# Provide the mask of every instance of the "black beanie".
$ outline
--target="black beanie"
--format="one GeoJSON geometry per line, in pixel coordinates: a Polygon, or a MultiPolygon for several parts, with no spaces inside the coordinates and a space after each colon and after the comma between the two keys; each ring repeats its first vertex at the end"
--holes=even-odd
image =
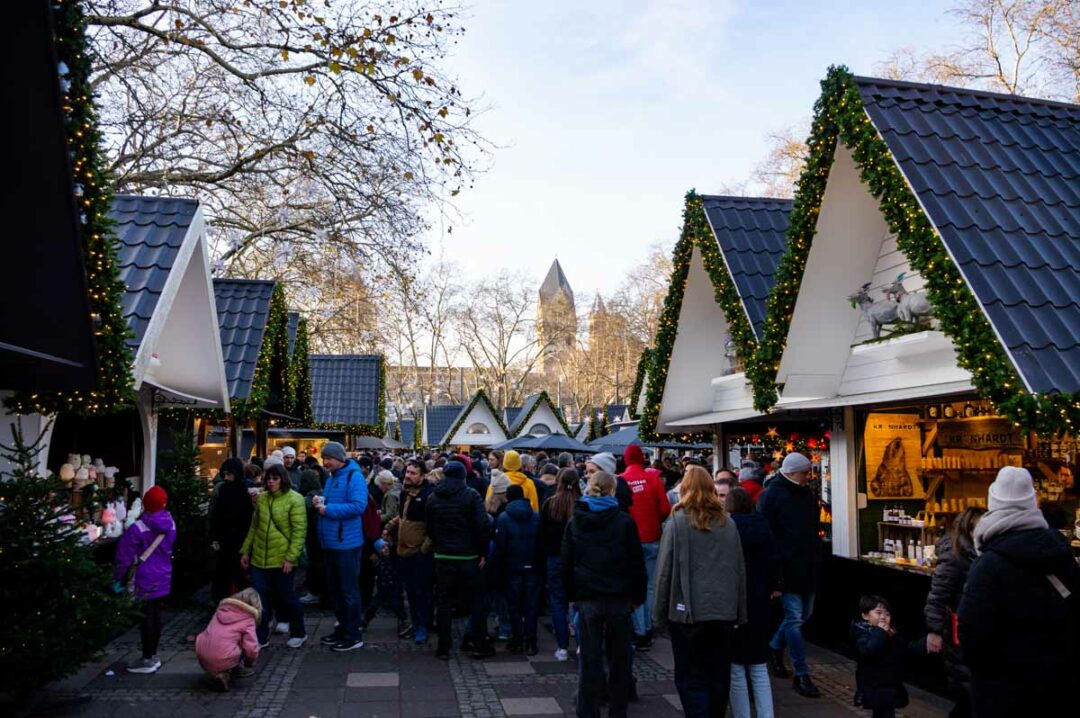
{"type": "Polygon", "coordinates": [[[506,494],[508,502],[516,500],[521,500],[525,498],[523,489],[520,485],[512,484],[508,488],[506,494]]]}
{"type": "Polygon", "coordinates": [[[465,465],[458,461],[448,461],[443,468],[443,474],[445,478],[465,481],[466,476],[465,465]]]}
{"type": "Polygon", "coordinates": [[[231,474],[234,478],[242,480],[244,477],[244,468],[243,463],[239,458],[233,457],[225,460],[222,464],[219,471],[219,475],[223,478],[224,474],[227,473],[231,474]]]}

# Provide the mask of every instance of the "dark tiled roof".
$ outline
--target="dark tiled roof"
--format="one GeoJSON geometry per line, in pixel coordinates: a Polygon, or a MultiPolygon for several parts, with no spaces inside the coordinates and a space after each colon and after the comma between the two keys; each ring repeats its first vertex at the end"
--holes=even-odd
{"type": "Polygon", "coordinates": [[[765,317],[767,300],[775,282],[775,270],[786,247],[786,230],[793,201],[780,199],[715,196],[702,196],[706,214],[756,336],[761,338],[765,317]]]}
{"type": "Polygon", "coordinates": [[[503,410],[503,419],[507,427],[513,427],[513,426],[522,410],[522,407],[505,407],[503,410]]]}
{"type": "MultiPolygon", "coordinates": [[[[401,431],[401,441],[411,448],[414,444],[415,432],[416,423],[414,419],[400,419],[401,431]]],[[[387,438],[393,438],[394,432],[394,427],[397,422],[392,421],[388,423],[387,438]]]]}
{"type": "Polygon", "coordinates": [[[271,297],[276,283],[268,280],[214,279],[214,288],[226,376],[231,397],[235,399],[246,399],[250,394],[255,371],[269,315],[271,297]]]}
{"type": "Polygon", "coordinates": [[[195,199],[125,195],[115,195],[109,217],[116,222],[115,231],[120,241],[117,255],[120,277],[126,288],[122,301],[122,311],[133,333],[128,343],[135,350],[140,344],[199,204],[195,199]]]}
{"type": "Polygon", "coordinates": [[[1080,106],[942,87],[857,78],[867,113],[883,137],[1028,385],[1036,392],[1080,390],[1080,106]]]}
{"type": "Polygon", "coordinates": [[[430,445],[438,445],[452,425],[463,407],[459,405],[436,405],[425,407],[428,434],[426,439],[430,445]]]}
{"type": "Polygon", "coordinates": [[[300,316],[298,312],[288,312],[287,315],[288,352],[291,357],[295,347],[296,338],[300,316]]]}
{"type": "Polygon", "coordinates": [[[620,420],[625,412],[627,407],[625,404],[611,404],[606,407],[606,422],[609,423],[620,420]]]}
{"type": "Polygon", "coordinates": [[[557,258],[553,263],[540,287],[539,294],[542,299],[546,299],[555,298],[561,289],[566,292],[572,304],[574,297],[572,289],[557,258]]]}
{"type": "Polygon", "coordinates": [[[320,424],[379,425],[380,421],[378,417],[380,380],[383,359],[380,355],[313,355],[309,356],[312,390],[312,406],[315,422],[320,424]]]}
{"type": "MultiPolygon", "coordinates": [[[[514,415],[512,423],[508,422],[511,436],[517,436],[523,427],[521,425],[532,410],[534,406],[541,398],[541,394],[535,394],[527,397],[523,403],[522,407],[519,408],[514,415]]],[[[506,408],[509,414],[510,408],[506,408]]]]}

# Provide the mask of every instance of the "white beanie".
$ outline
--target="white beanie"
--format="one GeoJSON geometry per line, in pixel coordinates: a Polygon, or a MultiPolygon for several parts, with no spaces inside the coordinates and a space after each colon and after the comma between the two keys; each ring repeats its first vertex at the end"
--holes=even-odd
{"type": "Polygon", "coordinates": [[[294,448],[286,446],[281,449],[282,456],[289,456],[296,457],[296,452],[294,448]]]}
{"type": "Polygon", "coordinates": [[[1011,466],[1007,466],[1000,469],[995,480],[989,488],[988,506],[990,511],[1008,509],[1031,510],[1037,510],[1036,493],[1034,489],[1032,477],[1027,469],[1011,466]]]}
{"type": "Polygon", "coordinates": [[[284,466],[283,461],[279,456],[273,454],[265,459],[263,466],[264,470],[276,465],[284,466]]]}
{"type": "Polygon", "coordinates": [[[501,471],[497,469],[493,469],[491,473],[490,489],[492,494],[505,494],[511,483],[509,478],[501,471]]]}
{"type": "Polygon", "coordinates": [[[786,476],[798,472],[809,471],[811,468],[811,462],[807,457],[798,452],[793,452],[786,455],[783,460],[780,471],[786,476]]]}
{"type": "Polygon", "coordinates": [[[613,454],[609,452],[602,452],[592,456],[587,462],[595,465],[603,471],[613,476],[616,474],[616,460],[613,454]]]}

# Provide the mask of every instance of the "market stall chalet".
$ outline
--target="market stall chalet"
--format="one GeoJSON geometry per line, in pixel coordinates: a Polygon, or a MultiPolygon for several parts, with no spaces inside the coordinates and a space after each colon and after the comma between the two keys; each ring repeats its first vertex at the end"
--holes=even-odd
{"type": "Polygon", "coordinates": [[[437,445],[445,449],[451,447],[457,450],[468,450],[491,446],[509,439],[509,431],[484,391],[480,388],[461,409],[441,437],[436,438],[437,445]]]}
{"type": "Polygon", "coordinates": [[[569,436],[571,432],[562,415],[561,411],[552,401],[545,390],[525,398],[522,407],[513,415],[513,420],[507,423],[509,430],[509,438],[525,435],[540,436],[555,433],[559,433],[569,436]]]}
{"type": "Polygon", "coordinates": [[[780,264],[754,371],[757,406],[832,411],[830,455],[833,560],[827,571],[822,604],[828,625],[842,626],[859,591],[894,592],[908,623],[921,626],[920,611],[934,562],[933,544],[965,507],[986,505],[987,489],[1002,465],[1025,466],[1034,477],[1041,505],[1069,535],[1078,519],[1076,423],[1080,405],[1080,107],[1013,96],[856,77],[834,68],[825,81],[811,140],[812,152],[795,201],[805,209],[788,229],[788,250],[780,264]]]}
{"type": "Polygon", "coordinates": [[[439,446],[442,439],[449,430],[464,407],[460,405],[426,405],[424,409],[421,425],[421,443],[422,447],[435,448],[439,446]]]}
{"type": "Polygon", "coordinates": [[[340,441],[349,449],[354,449],[359,437],[381,437],[385,423],[385,368],[383,355],[310,355],[309,359],[311,370],[313,423],[307,435],[276,439],[272,443],[271,449],[287,445],[309,453],[318,452],[328,440],[340,441]]]}
{"type": "Polygon", "coordinates": [[[81,475],[88,457],[103,460],[94,464],[116,467],[114,478],[130,478],[134,488],[142,493],[155,482],[159,434],[159,413],[166,406],[226,412],[230,411],[205,235],[205,223],[200,203],[195,199],[163,197],[116,195],[109,215],[118,238],[117,265],[124,288],[120,306],[130,332],[128,344],[134,360],[131,371],[136,395],[134,410],[116,412],[102,417],[60,412],[50,441],[49,468],[59,469],[69,456],[81,455],[83,465],[74,467],[79,475],[74,484],[87,480],[81,475]]]}
{"type": "Polygon", "coordinates": [[[406,447],[413,448],[417,447],[416,440],[416,420],[413,418],[400,418],[388,422],[384,438],[402,442],[406,447]]]}

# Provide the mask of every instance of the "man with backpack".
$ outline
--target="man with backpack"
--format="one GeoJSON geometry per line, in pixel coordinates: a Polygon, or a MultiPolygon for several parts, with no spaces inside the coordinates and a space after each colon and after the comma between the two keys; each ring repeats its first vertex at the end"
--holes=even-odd
{"type": "Polygon", "coordinates": [[[361,628],[362,611],[359,587],[361,552],[364,542],[363,517],[368,504],[368,488],[356,461],[347,458],[344,448],[339,442],[329,442],[323,448],[321,453],[325,467],[330,471],[317,506],[320,515],[318,529],[320,542],[324,550],[327,588],[338,625],[334,632],[322,638],[321,642],[337,652],[351,651],[363,647],[361,628]]]}

